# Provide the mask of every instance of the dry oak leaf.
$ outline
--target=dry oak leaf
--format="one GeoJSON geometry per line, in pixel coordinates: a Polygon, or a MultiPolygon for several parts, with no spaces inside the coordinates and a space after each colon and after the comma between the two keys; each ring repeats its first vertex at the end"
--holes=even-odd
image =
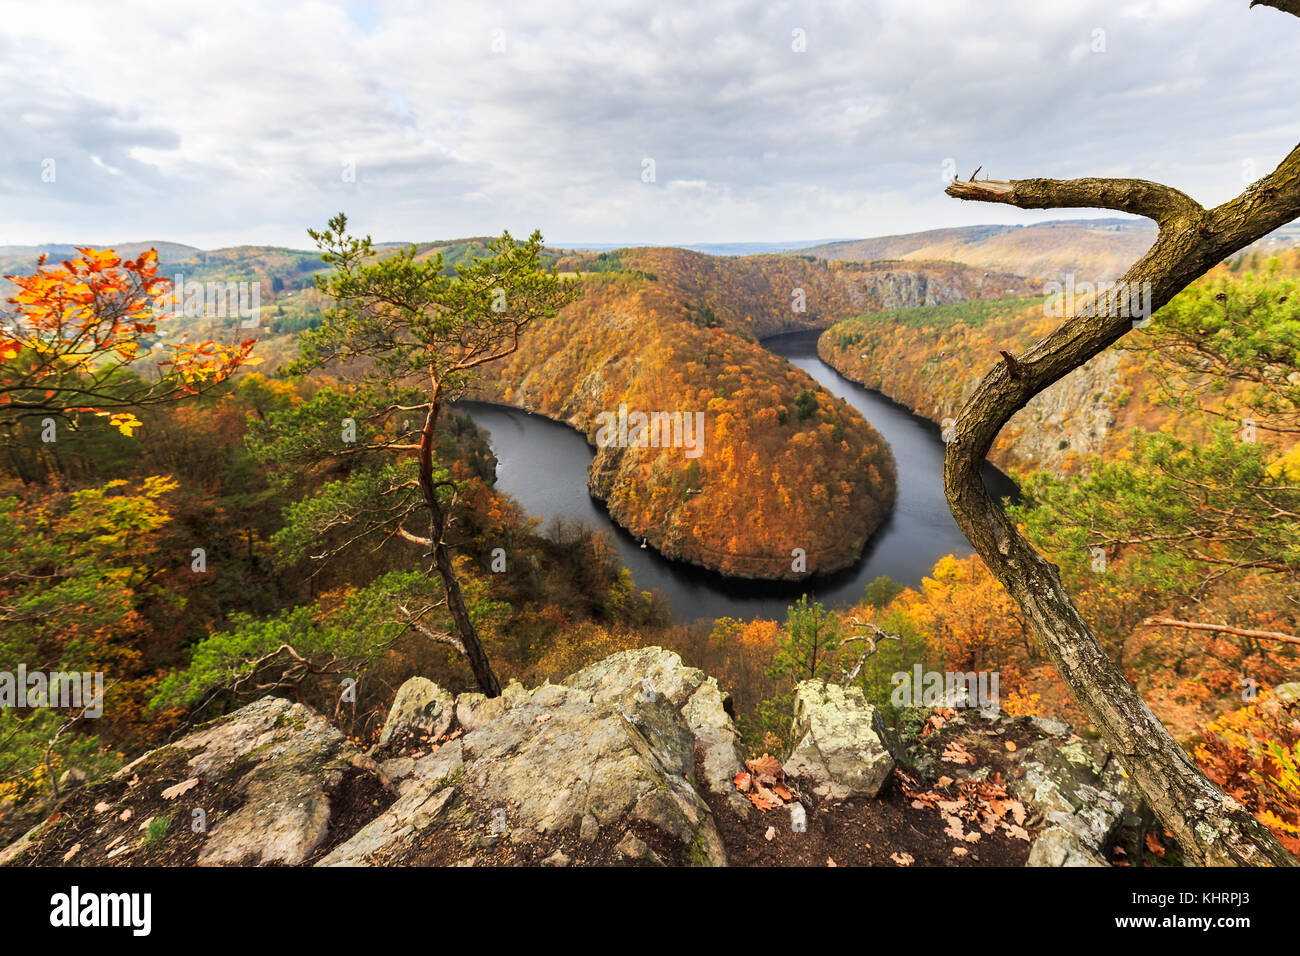
{"type": "Polygon", "coordinates": [[[162,791],[161,796],[165,799],[171,800],[187,792],[198,784],[199,780],[196,776],[196,778],[191,778],[175,785],[167,788],[162,791]]]}
{"type": "Polygon", "coordinates": [[[898,865],[901,866],[908,866],[914,862],[914,857],[904,851],[902,854],[896,852],[891,854],[890,859],[898,865]]]}
{"type": "Polygon", "coordinates": [[[783,778],[783,773],[781,765],[777,759],[765,753],[761,758],[745,760],[745,765],[748,770],[757,777],[770,777],[774,780],[783,778]]]}

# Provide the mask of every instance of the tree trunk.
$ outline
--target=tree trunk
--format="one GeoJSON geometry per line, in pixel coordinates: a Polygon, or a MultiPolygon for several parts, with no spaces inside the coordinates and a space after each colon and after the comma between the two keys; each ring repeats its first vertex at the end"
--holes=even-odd
{"type": "MultiPolygon", "coordinates": [[[[1214,786],[1163,726],[1119,667],[1108,657],[1062,586],[1058,569],[1040,556],[1009,520],[1001,504],[990,497],[983,484],[982,466],[1004,424],[1037,394],[1099,354],[1134,327],[1134,318],[1121,307],[1121,294],[1109,290],[1019,356],[1004,355],[961,410],[944,462],[945,491],[954,517],[978,553],[1024,611],[1038,639],[1079,702],[1161,822],[1179,842],[1191,861],[1203,865],[1297,865],[1297,861],[1244,807],[1214,786]]],[[[1224,258],[1300,215],[1300,150],[1298,146],[1274,171],[1233,200],[1208,211],[1180,191],[1142,180],[1098,179],[953,182],[946,191],[956,198],[1006,203],[1024,208],[1106,208],[1147,216],[1161,227],[1155,246],[1125,274],[1118,288],[1126,292],[1149,284],[1151,313],[1224,258]]]]}
{"type": "Polygon", "coordinates": [[[422,495],[430,515],[430,538],[436,569],[443,584],[448,608],[466,657],[480,689],[488,698],[500,696],[501,687],[484,651],[466,607],[453,565],[450,552],[443,538],[446,522],[446,514],[438,501],[432,475],[432,454],[437,417],[440,411],[440,404],[436,399],[430,405],[422,431],[419,452],[418,480],[422,495]]]}

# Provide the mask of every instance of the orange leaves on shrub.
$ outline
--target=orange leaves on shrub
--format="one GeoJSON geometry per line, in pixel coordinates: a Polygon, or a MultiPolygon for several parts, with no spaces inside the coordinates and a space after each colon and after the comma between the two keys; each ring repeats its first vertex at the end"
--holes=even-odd
{"type": "Polygon", "coordinates": [[[1266,690],[1251,704],[1223,715],[1205,727],[1202,741],[1194,748],[1194,756],[1207,775],[1228,794],[1247,807],[1260,821],[1269,827],[1290,852],[1300,856],[1300,704],[1282,702],[1266,690]]]}
{"type": "MultiPolygon", "coordinates": [[[[49,268],[43,255],[31,276],[6,276],[18,289],[8,301],[15,306],[13,320],[0,339],[0,357],[6,375],[0,382],[0,405],[29,412],[103,412],[99,401],[85,402],[86,391],[98,392],[112,374],[140,357],[146,336],[156,335],[159,319],[166,314],[171,282],[158,274],[157,251],[149,249],[135,259],[124,260],[112,250],[78,247],[79,257],[49,268]]],[[[201,385],[225,381],[239,366],[257,363],[250,355],[256,340],[248,339],[233,346],[211,341],[177,345],[159,366],[170,366],[171,374],[164,382],[137,389],[133,395],[108,404],[121,408],[173,400],[196,393],[201,385]]],[[[140,423],[133,415],[114,415],[110,423],[128,437],[140,423]]]]}

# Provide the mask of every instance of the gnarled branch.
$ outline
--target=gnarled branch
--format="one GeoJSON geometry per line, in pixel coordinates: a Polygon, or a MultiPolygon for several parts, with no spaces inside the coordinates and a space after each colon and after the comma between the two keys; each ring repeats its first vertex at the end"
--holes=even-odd
{"type": "MultiPolygon", "coordinates": [[[[1064,589],[1058,569],[1035,551],[984,487],[981,467],[1005,424],[1037,394],[1102,352],[1134,327],[1134,319],[1122,305],[1123,290],[1142,289],[1153,312],[1226,257],[1300,216],[1300,150],[1298,146],[1271,172],[1231,201],[1208,211],[1176,189],[1140,180],[1087,179],[954,182],[946,191],[957,198],[1006,203],[1023,208],[1090,207],[1114,209],[1155,219],[1160,230],[1154,246],[1126,272],[1117,286],[1094,299],[1010,364],[998,361],[959,413],[944,464],[945,491],[954,517],[979,554],[1020,607],[1059,672],[1155,812],[1192,858],[1202,864],[1295,865],[1296,861],[1245,808],[1216,789],[1146,705],[1120,668],[1109,658],[1064,589]]],[[[1270,4],[1294,13],[1293,4],[1270,4]]]]}
{"type": "Polygon", "coordinates": [[[1143,216],[1155,220],[1158,224],[1173,223],[1179,220],[1192,221],[1205,212],[1201,205],[1179,190],[1146,180],[1133,179],[1086,178],[1073,180],[1033,179],[1006,181],[989,180],[953,181],[946,190],[947,195],[964,200],[1004,203],[1026,209],[1072,208],[1104,208],[1143,216]]]}

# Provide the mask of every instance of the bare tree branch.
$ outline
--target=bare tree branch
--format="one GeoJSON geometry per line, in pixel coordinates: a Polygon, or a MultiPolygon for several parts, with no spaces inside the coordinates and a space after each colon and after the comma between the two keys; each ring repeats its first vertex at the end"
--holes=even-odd
{"type": "Polygon", "coordinates": [[[974,181],[954,180],[945,191],[949,196],[965,200],[1003,203],[1027,209],[1074,208],[1104,208],[1148,217],[1162,225],[1177,219],[1192,220],[1204,213],[1203,207],[1181,191],[1157,183],[1136,179],[1088,178],[1073,180],[1032,179],[1007,181],[984,180],[974,181]]]}
{"type": "Polygon", "coordinates": [[[1170,627],[1191,630],[1213,632],[1300,645],[1300,637],[1279,632],[1241,628],[1225,625],[1184,621],[1165,617],[1149,617],[1140,622],[1143,627],[1170,627]]]}

